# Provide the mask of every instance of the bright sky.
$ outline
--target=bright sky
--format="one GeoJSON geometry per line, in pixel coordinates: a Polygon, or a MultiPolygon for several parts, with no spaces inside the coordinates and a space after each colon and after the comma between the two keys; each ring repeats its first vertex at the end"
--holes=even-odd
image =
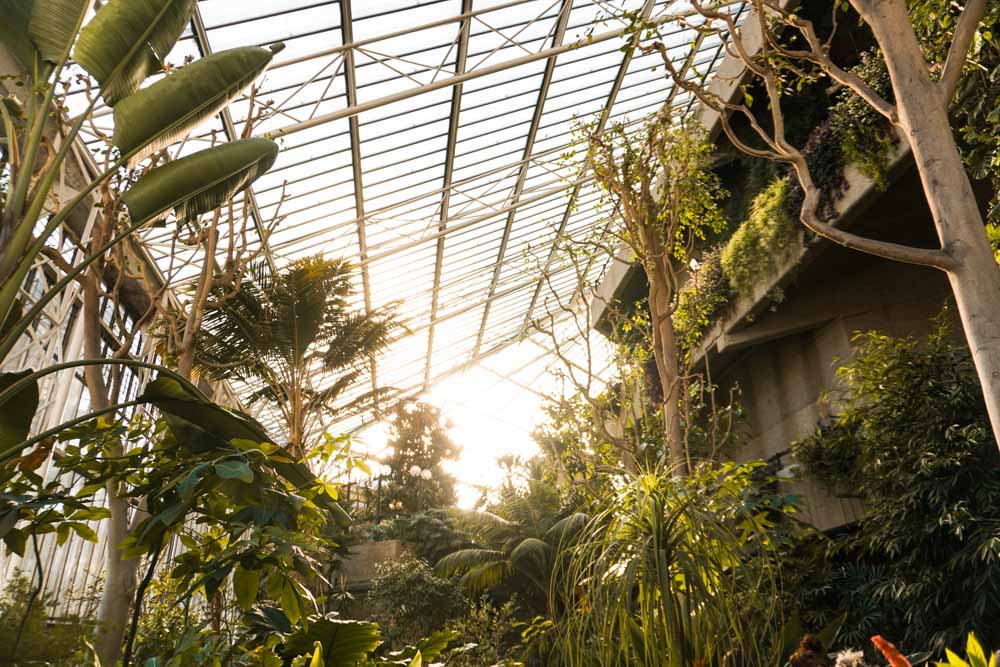
{"type": "MultiPolygon", "coordinates": [[[[552,372],[559,368],[558,360],[530,340],[509,348],[460,374],[455,375],[436,384],[420,399],[439,407],[453,425],[450,434],[453,440],[463,448],[459,459],[445,466],[458,480],[458,506],[471,509],[480,496],[482,489],[496,487],[503,479],[503,471],[495,462],[501,456],[514,455],[527,459],[539,451],[531,436],[531,431],[544,420],[544,395],[557,395],[563,384],[552,372]],[[506,378],[498,369],[506,369],[506,378]]],[[[371,454],[384,450],[387,439],[387,428],[379,423],[359,435],[371,454]]],[[[594,367],[603,369],[606,365],[606,350],[596,348],[594,357],[600,357],[594,367]]]]}

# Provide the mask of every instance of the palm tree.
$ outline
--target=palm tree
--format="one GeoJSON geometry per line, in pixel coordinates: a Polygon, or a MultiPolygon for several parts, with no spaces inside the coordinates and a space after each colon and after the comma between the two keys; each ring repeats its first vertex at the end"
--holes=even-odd
{"type": "MultiPolygon", "coordinates": [[[[572,541],[576,532],[586,524],[588,517],[581,513],[567,513],[561,510],[559,495],[551,482],[542,478],[537,459],[527,464],[527,486],[517,487],[509,481],[500,490],[500,498],[488,512],[466,512],[459,523],[473,536],[477,546],[459,550],[445,556],[436,563],[437,572],[446,576],[461,575],[462,585],[472,594],[489,590],[515,593],[536,612],[552,614],[555,610],[550,594],[552,573],[558,558],[572,541]]],[[[508,471],[514,468],[507,461],[508,471]]]]}
{"type": "Polygon", "coordinates": [[[276,408],[287,426],[289,450],[301,456],[310,451],[310,438],[338,416],[374,405],[381,391],[373,390],[344,402],[337,401],[387,346],[397,325],[392,307],[366,312],[350,308],[352,268],[347,261],[317,256],[296,261],[279,273],[273,273],[264,262],[253,265],[237,290],[219,287],[208,302],[202,328],[197,338],[196,367],[204,376],[217,380],[236,380],[260,387],[248,397],[248,406],[264,401],[276,408]]]}

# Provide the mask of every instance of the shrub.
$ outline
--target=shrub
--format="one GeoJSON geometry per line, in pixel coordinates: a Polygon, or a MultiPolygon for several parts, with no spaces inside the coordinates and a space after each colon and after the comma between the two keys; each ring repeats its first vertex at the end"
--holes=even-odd
{"type": "Polygon", "coordinates": [[[450,624],[448,629],[457,633],[460,641],[467,644],[471,643],[477,646],[449,662],[450,667],[476,667],[499,664],[510,657],[513,648],[519,642],[519,634],[515,626],[517,620],[514,601],[509,601],[499,606],[492,603],[486,595],[480,601],[471,606],[468,613],[450,624]]]}
{"type": "Polygon", "coordinates": [[[48,665],[52,667],[73,667],[83,663],[86,649],[83,641],[93,630],[93,623],[86,618],[70,615],[51,620],[46,612],[52,605],[51,595],[42,591],[28,609],[28,604],[33,585],[27,577],[18,573],[9,582],[0,599],[0,665],[48,665]],[[14,649],[19,629],[21,634],[16,653],[14,649]]]}
{"type": "Polygon", "coordinates": [[[708,251],[702,256],[700,267],[690,277],[678,293],[677,304],[673,317],[673,324],[679,335],[679,341],[682,349],[690,350],[700,341],[704,332],[711,323],[713,318],[725,305],[729,300],[732,290],[730,283],[723,270],[721,258],[722,250],[717,247],[708,251]]]}
{"type": "Polygon", "coordinates": [[[404,543],[413,555],[431,564],[435,563],[444,556],[470,544],[468,536],[462,531],[456,528],[452,517],[446,509],[432,509],[409,516],[396,518],[385,532],[387,539],[398,539],[404,543]]]}
{"type": "Polygon", "coordinates": [[[955,343],[943,320],[927,338],[894,338],[873,332],[857,336],[856,356],[837,371],[848,393],[842,411],[830,428],[793,445],[793,452],[809,473],[834,484],[848,482],[864,500],[867,514],[854,533],[838,539],[823,576],[810,583],[816,602],[849,611],[848,627],[880,622],[879,630],[900,639],[908,651],[931,648],[939,651],[973,631],[993,645],[1000,642],[1000,629],[995,612],[1000,593],[1000,460],[970,356],[964,345],[955,343]],[[848,602],[859,589],[874,605],[859,609],[848,602]],[[848,567],[861,569],[848,579],[843,576],[848,567]]]}
{"type": "Polygon", "coordinates": [[[786,248],[794,237],[795,227],[785,205],[789,189],[788,178],[775,179],[752,203],[750,217],[738,228],[722,251],[721,258],[722,269],[736,293],[748,293],[763,274],[773,271],[776,257],[786,248]]]}
{"type": "Polygon", "coordinates": [[[368,597],[372,620],[380,624],[388,644],[395,649],[407,644],[414,644],[465,613],[468,607],[467,601],[456,582],[436,576],[428,564],[416,558],[406,558],[401,560],[380,564],[377,568],[368,597]]]}
{"type": "MultiPolygon", "coordinates": [[[[845,89],[831,111],[834,138],[839,142],[845,160],[856,165],[862,173],[871,178],[880,189],[886,189],[889,158],[898,140],[888,120],[853,91],[845,89]]],[[[880,52],[876,50],[861,54],[861,63],[851,70],[855,73],[877,93],[892,102],[892,86],[884,60],[880,52]]]]}

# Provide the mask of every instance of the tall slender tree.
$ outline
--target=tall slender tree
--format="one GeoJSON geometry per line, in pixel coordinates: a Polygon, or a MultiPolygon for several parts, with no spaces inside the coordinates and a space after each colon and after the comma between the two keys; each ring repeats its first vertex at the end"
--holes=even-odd
{"type": "Polygon", "coordinates": [[[683,123],[677,124],[665,112],[656,115],[634,134],[623,124],[617,124],[602,132],[590,132],[588,157],[598,184],[619,215],[621,222],[617,234],[632,250],[644,269],[649,283],[649,305],[655,362],[661,387],[665,442],[671,465],[678,474],[683,474],[689,466],[682,428],[682,383],[686,372],[673,323],[677,291],[685,269],[698,240],[703,239],[707,230],[719,231],[725,224],[719,204],[722,190],[717,179],[708,169],[711,146],[705,139],[704,133],[683,123]]]}
{"type": "Polygon", "coordinates": [[[386,462],[390,469],[389,487],[386,491],[386,502],[406,511],[414,512],[429,508],[449,507],[456,503],[455,478],[442,467],[445,461],[457,459],[462,449],[452,440],[448,432],[450,425],[437,407],[419,401],[405,400],[396,404],[390,418],[390,438],[388,443],[393,452],[386,462]]]}

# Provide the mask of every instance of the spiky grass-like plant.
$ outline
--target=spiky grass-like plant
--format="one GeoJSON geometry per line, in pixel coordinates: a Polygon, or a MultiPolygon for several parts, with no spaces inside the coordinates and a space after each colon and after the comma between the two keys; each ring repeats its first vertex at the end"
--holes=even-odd
{"type": "Polygon", "coordinates": [[[719,469],[702,471],[683,481],[660,469],[639,475],[602,503],[576,538],[570,557],[558,561],[552,580],[556,593],[567,605],[566,616],[556,623],[553,642],[554,664],[577,666],[655,665],[661,667],[769,665],[778,663],[780,650],[779,576],[771,532],[775,507],[754,502],[749,466],[727,465],[719,469]]]}

